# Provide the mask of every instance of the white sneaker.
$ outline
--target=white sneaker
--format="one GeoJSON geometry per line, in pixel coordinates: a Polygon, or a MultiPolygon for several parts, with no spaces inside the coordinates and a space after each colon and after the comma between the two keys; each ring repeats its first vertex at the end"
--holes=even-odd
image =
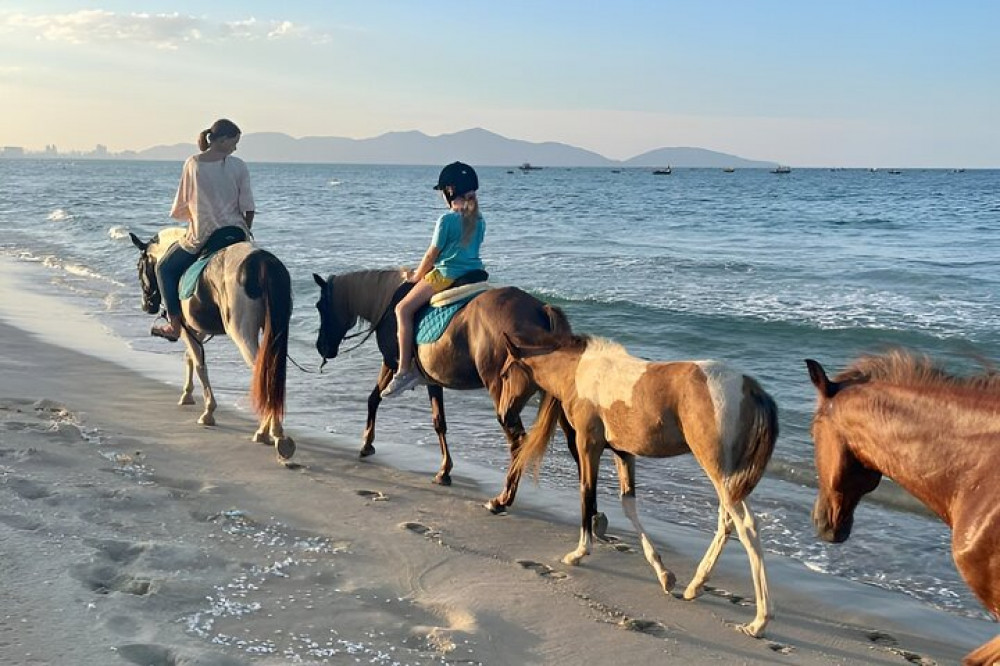
{"type": "Polygon", "coordinates": [[[386,387],[380,394],[382,398],[394,397],[414,388],[420,383],[420,377],[418,373],[412,369],[403,373],[397,372],[386,387]]]}

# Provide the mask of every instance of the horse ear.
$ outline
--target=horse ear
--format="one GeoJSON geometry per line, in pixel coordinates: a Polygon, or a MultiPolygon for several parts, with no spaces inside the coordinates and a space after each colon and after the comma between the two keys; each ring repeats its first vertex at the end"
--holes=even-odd
{"type": "Polygon", "coordinates": [[[810,375],[810,379],[821,395],[828,398],[833,396],[835,389],[834,385],[828,378],[824,369],[819,362],[812,359],[804,359],[810,375]]]}
{"type": "Polygon", "coordinates": [[[142,251],[146,251],[148,244],[142,242],[133,232],[129,232],[130,239],[135,246],[142,251]]]}
{"type": "Polygon", "coordinates": [[[327,284],[326,280],[319,275],[313,272],[313,278],[317,285],[321,288],[325,288],[327,284]]]}
{"type": "Polygon", "coordinates": [[[507,332],[503,333],[505,345],[509,355],[518,360],[520,360],[523,356],[523,352],[512,340],[507,332]]]}

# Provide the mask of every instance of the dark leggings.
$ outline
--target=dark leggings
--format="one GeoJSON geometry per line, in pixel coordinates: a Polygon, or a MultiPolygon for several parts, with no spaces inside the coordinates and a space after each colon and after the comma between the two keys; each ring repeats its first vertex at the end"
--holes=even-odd
{"type": "Polygon", "coordinates": [[[179,294],[179,282],[182,275],[197,259],[197,255],[189,253],[182,248],[179,243],[174,243],[156,264],[156,275],[165,308],[169,316],[181,316],[181,310],[179,294]]]}

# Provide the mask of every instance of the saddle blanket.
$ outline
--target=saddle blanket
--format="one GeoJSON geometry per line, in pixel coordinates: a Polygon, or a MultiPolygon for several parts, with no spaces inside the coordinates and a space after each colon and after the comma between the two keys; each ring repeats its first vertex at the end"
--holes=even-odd
{"type": "Polygon", "coordinates": [[[417,345],[433,343],[439,339],[455,315],[477,296],[492,287],[486,281],[462,286],[440,292],[431,298],[431,303],[418,311],[415,317],[416,341],[417,345]]]}
{"type": "Polygon", "coordinates": [[[179,285],[179,295],[181,300],[185,300],[192,297],[196,290],[200,276],[204,269],[215,254],[214,252],[201,256],[183,273],[179,285]]]}
{"type": "Polygon", "coordinates": [[[244,231],[237,227],[224,227],[215,231],[209,238],[195,262],[182,274],[179,284],[179,294],[181,301],[192,297],[196,290],[201,274],[209,262],[216,253],[230,245],[250,240],[244,231]]]}

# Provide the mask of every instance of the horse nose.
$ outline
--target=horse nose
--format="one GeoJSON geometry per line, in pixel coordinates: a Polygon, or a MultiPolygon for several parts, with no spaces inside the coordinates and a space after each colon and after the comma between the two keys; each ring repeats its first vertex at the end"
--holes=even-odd
{"type": "Polygon", "coordinates": [[[823,516],[814,513],[812,517],[817,536],[822,540],[831,543],[841,543],[845,541],[849,538],[852,526],[850,521],[840,526],[835,526],[823,516]]]}

